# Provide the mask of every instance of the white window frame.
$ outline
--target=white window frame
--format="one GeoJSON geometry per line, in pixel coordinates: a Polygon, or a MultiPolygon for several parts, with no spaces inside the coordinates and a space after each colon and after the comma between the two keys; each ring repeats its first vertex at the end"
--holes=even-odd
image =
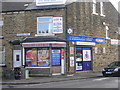
{"type": "Polygon", "coordinates": [[[0,46],[0,48],[2,48],[1,52],[0,50],[0,55],[3,55],[1,57],[3,58],[1,58],[3,62],[4,63],[0,62],[0,66],[5,66],[5,46],[0,46]]]}
{"type": "Polygon", "coordinates": [[[100,14],[101,16],[105,16],[104,7],[104,3],[102,2],[100,2],[100,14]]]}
{"type": "Polygon", "coordinates": [[[39,25],[38,24],[41,23],[53,23],[53,17],[49,16],[44,16],[46,17],[37,17],[37,34],[36,36],[42,35],[42,36],[46,35],[44,36],[49,35],[55,35],[53,34],[52,34],[52,30],[50,31],[47,32],[49,33],[39,33],[39,25]],[[39,22],[39,18],[52,18],[52,22],[39,22]]]}
{"type": "Polygon", "coordinates": [[[106,34],[106,39],[110,39],[109,37],[109,33],[108,30],[109,32],[109,27],[107,26],[105,26],[106,34]]]}
{"type": "Polygon", "coordinates": [[[97,10],[97,1],[95,0],[93,0],[93,14],[98,15],[97,10]]]}
{"type": "Polygon", "coordinates": [[[118,27],[118,33],[120,36],[120,27],[118,27]]]}

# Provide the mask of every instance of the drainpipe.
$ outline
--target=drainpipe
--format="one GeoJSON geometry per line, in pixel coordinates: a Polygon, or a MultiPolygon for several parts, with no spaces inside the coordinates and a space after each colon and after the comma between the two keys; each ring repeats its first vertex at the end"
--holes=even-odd
{"type": "Polygon", "coordinates": [[[50,53],[50,76],[52,76],[52,44],[50,44],[50,49],[49,47],[50,53]]]}
{"type": "MultiPolygon", "coordinates": [[[[66,65],[67,63],[66,68],[66,74],[70,73],[69,72],[69,67],[70,69],[69,65],[70,67],[69,62],[69,41],[67,41],[66,44],[67,44],[66,47],[66,52],[67,50],[66,57],[66,65]]],[[[66,29],[65,36],[66,34],[67,35],[67,29],[68,28],[67,21],[67,6],[65,6],[65,31],[66,29]]],[[[66,35],[66,38],[67,40],[67,38],[68,37],[66,35]]]]}

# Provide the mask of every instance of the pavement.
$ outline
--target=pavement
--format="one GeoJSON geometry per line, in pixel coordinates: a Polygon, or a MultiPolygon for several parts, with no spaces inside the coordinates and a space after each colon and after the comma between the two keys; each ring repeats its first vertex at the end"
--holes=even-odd
{"type": "Polygon", "coordinates": [[[86,79],[91,78],[102,77],[102,74],[97,72],[98,73],[92,72],[88,72],[90,73],[80,73],[70,74],[62,75],[58,75],[54,76],[56,75],[51,76],[41,77],[30,77],[27,79],[13,80],[4,80],[1,82],[0,83],[0,84],[5,85],[12,85],[27,84],[39,84],[44,83],[55,82],[66,81],[71,80],[86,79]]]}

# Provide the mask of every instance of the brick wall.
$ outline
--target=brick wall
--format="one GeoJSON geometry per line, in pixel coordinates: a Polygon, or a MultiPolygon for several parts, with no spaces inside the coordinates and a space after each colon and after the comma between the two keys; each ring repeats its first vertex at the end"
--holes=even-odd
{"type": "MultiPolygon", "coordinates": [[[[105,38],[106,36],[105,25],[104,27],[103,22],[109,24],[109,37],[112,39],[118,39],[118,34],[116,32],[118,29],[118,13],[115,9],[111,4],[110,2],[105,2],[104,5],[105,13],[105,17],[100,15],[100,4],[98,1],[97,6],[97,11],[98,15],[92,14],[92,2],[84,2],[82,3],[75,3],[68,5],[67,10],[67,28],[72,28],[74,32],[72,33],[75,35],[80,35],[89,36],[105,38]]],[[[102,68],[107,66],[107,65],[113,61],[118,60],[118,46],[116,45],[111,45],[111,41],[110,40],[106,40],[106,43],[102,44],[96,44],[96,46],[92,48],[94,49],[92,51],[93,53],[93,71],[101,71],[102,68]],[[95,53],[95,48],[96,47],[98,48],[98,53],[95,53]],[[103,48],[107,49],[106,50],[106,53],[103,53],[103,48]]],[[[71,46],[73,46],[70,41],[69,44],[71,46]]],[[[69,56],[68,57],[69,59],[69,56]]]]}
{"type": "MultiPolygon", "coordinates": [[[[65,38],[66,36],[67,29],[69,28],[73,29],[74,32],[72,33],[75,35],[82,35],[87,36],[100,37],[105,38],[105,27],[102,22],[107,22],[105,23],[109,24],[109,32],[110,38],[115,39],[117,39],[118,38],[117,33],[115,33],[117,29],[117,12],[113,6],[108,2],[105,3],[105,17],[101,16],[100,13],[99,3],[97,3],[97,11],[98,15],[92,14],[92,3],[90,2],[84,2],[80,3],[76,2],[78,3],[74,3],[67,5],[67,10],[66,8],[60,9],[56,9],[38,10],[34,10],[15,13],[10,12],[6,14],[3,14],[4,21],[3,34],[4,38],[3,43],[3,45],[5,45],[7,51],[6,54],[6,66],[12,68],[13,62],[13,55],[12,51],[13,49],[13,45],[8,42],[12,40],[17,40],[17,39],[21,40],[25,38],[26,37],[17,37],[16,34],[19,33],[31,33],[30,37],[31,36],[35,36],[36,33],[37,35],[37,17],[48,16],[58,16],[56,17],[62,16],[63,18],[64,33],[62,34],[57,34],[56,36],[62,37],[65,38]]],[[[93,53],[93,70],[95,71],[99,71],[104,67],[111,62],[115,60],[118,60],[117,55],[118,57],[118,49],[117,45],[112,45],[110,44],[110,40],[106,40],[107,42],[103,44],[96,44],[92,51],[93,53]],[[95,47],[98,47],[98,53],[94,53],[95,49],[95,47]],[[105,55],[102,51],[103,48],[106,48],[106,52],[105,55]]],[[[68,46],[66,53],[67,51],[66,57],[67,55],[67,68],[68,70],[69,62],[69,47],[68,46]]],[[[69,42],[69,46],[75,46],[70,42],[69,42]]],[[[75,69],[71,68],[70,71],[70,72],[74,72],[73,70],[75,69]]]]}

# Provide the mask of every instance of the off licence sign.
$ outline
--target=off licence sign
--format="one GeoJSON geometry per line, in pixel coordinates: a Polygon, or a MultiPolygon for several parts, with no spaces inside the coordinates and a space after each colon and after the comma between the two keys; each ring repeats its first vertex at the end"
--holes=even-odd
{"type": "Polygon", "coordinates": [[[53,33],[57,34],[58,33],[63,33],[63,18],[61,17],[53,17],[53,33]]]}

